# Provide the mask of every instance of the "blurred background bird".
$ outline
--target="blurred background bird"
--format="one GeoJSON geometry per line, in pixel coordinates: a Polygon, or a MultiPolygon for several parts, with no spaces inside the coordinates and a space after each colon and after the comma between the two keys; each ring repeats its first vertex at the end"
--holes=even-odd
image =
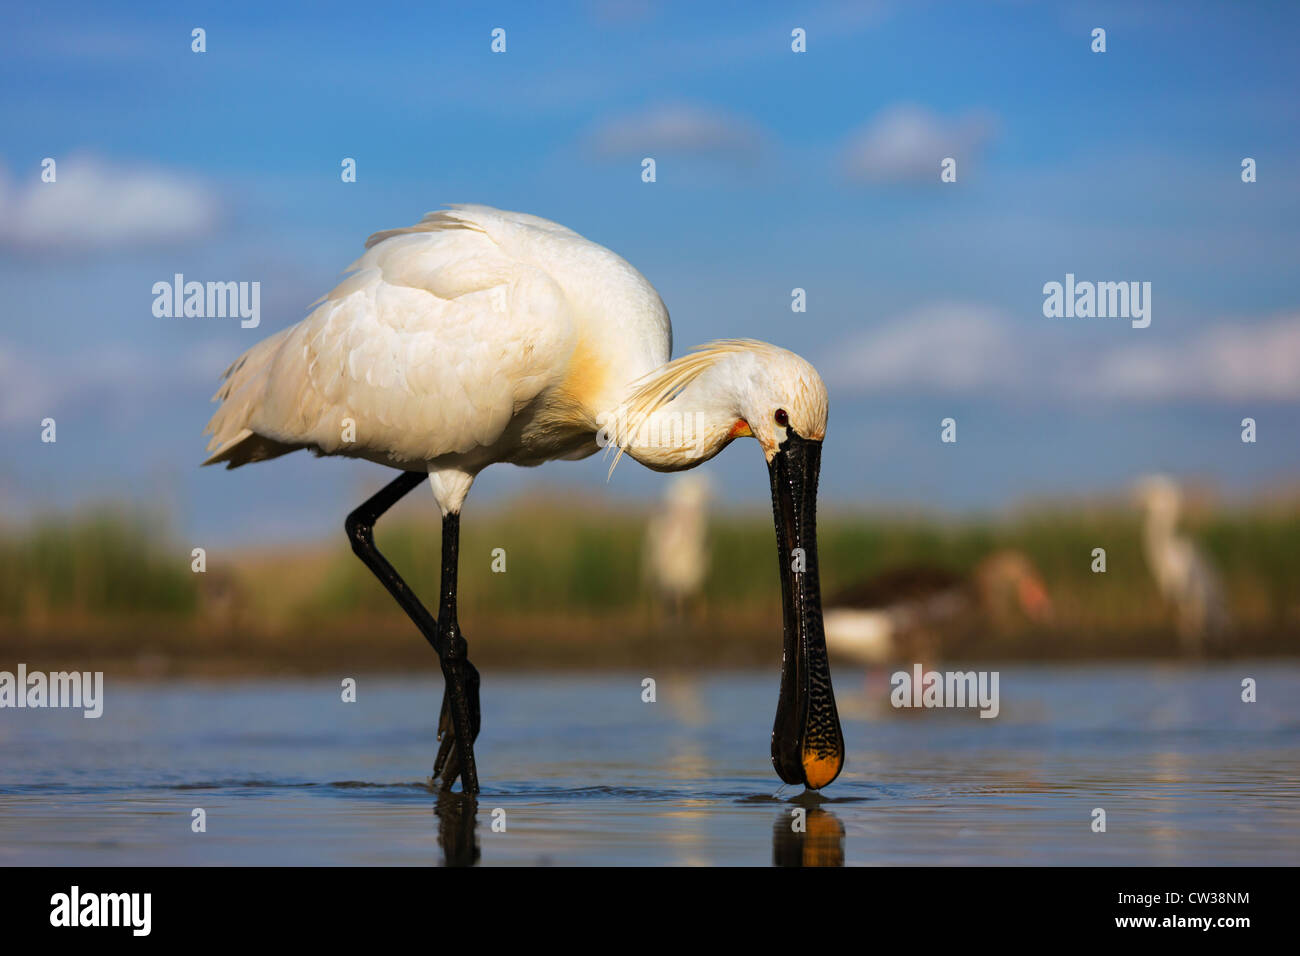
{"type": "Polygon", "coordinates": [[[1051,621],[1054,608],[1040,572],[1022,552],[1007,549],[990,553],[965,575],[934,565],[912,564],[888,569],[834,594],[827,600],[824,621],[828,646],[836,659],[848,659],[871,667],[905,660],[926,662],[951,649],[958,638],[982,629],[1000,631],[1021,622],[1043,625],[1051,621]]]}
{"type": "Polygon", "coordinates": [[[1142,534],[1144,557],[1162,599],[1173,610],[1179,638],[1185,651],[1194,655],[1222,648],[1231,632],[1232,624],[1220,576],[1207,555],[1188,537],[1177,530],[1183,507],[1183,494],[1177,483],[1166,475],[1152,475],[1140,480],[1137,486],[1137,497],[1144,511],[1142,534]]]}
{"type": "Polygon", "coordinates": [[[708,507],[711,494],[708,479],[702,475],[686,474],[672,481],[664,497],[664,508],[653,515],[646,530],[644,570],[655,608],[663,610],[677,624],[702,607],[702,594],[709,570],[708,507]]]}

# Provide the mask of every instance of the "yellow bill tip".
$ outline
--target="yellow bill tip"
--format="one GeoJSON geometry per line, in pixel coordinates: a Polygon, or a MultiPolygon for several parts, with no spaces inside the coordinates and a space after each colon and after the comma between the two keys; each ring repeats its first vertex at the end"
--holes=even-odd
{"type": "Polygon", "coordinates": [[[820,789],[828,785],[838,776],[843,764],[843,755],[839,753],[820,755],[809,752],[804,752],[802,760],[806,786],[811,789],[820,789]]]}

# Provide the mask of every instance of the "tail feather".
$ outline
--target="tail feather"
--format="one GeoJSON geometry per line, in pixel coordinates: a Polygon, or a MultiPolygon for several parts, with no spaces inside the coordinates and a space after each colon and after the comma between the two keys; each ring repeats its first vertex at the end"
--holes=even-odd
{"type": "Polygon", "coordinates": [[[212,399],[222,403],[204,429],[204,434],[213,435],[206,448],[213,453],[201,464],[208,465],[225,462],[229,468],[282,455],[304,446],[284,443],[255,433],[249,426],[252,415],[262,398],[268,369],[292,327],[254,345],[231,364],[222,375],[222,384],[212,399]]]}

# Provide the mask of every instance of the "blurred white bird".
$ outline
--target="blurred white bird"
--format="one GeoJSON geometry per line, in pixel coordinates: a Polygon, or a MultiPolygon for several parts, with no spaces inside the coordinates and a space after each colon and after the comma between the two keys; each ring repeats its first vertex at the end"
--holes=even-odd
{"type": "Polygon", "coordinates": [[[1144,509],[1143,540],[1144,555],[1161,596],[1174,610],[1178,634],[1186,652],[1199,653],[1220,645],[1231,630],[1231,619],[1226,603],[1220,578],[1209,559],[1190,538],[1178,533],[1177,528],[1182,506],[1182,494],[1176,482],[1163,474],[1142,478],[1137,485],[1137,495],[1144,509]]]}
{"type": "Polygon", "coordinates": [[[708,522],[709,482],[703,475],[689,474],[673,480],[665,496],[665,509],[652,516],[647,528],[645,566],[650,587],[657,601],[668,609],[674,621],[681,623],[690,607],[700,597],[709,569],[708,522]]]}

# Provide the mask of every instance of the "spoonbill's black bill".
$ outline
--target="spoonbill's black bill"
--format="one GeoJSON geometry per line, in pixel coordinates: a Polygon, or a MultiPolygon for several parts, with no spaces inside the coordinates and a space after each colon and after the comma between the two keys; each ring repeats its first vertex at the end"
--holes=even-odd
{"type": "Polygon", "coordinates": [[[780,698],[773,731],[772,758],[778,774],[785,782],[818,789],[832,783],[844,764],[844,744],[833,692],[823,627],[816,540],[816,495],[822,444],[791,432],[769,463],[782,585],[784,640],[780,698]]]}

